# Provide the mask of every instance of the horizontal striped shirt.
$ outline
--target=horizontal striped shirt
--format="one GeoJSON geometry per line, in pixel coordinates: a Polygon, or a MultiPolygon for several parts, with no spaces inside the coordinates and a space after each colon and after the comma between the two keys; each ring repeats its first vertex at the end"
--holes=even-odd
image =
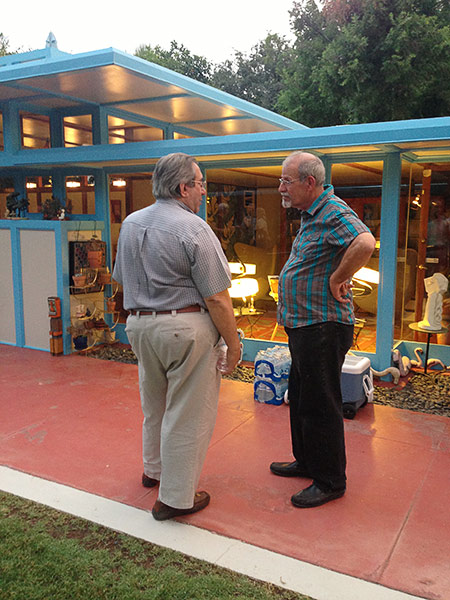
{"type": "Polygon", "coordinates": [[[308,210],[302,211],[300,229],[294,241],[290,255],[279,276],[278,302],[278,323],[290,328],[297,328],[323,322],[333,321],[346,324],[354,323],[353,303],[339,303],[332,295],[329,288],[329,278],[336,269],[349,245],[359,234],[370,231],[360,220],[354,211],[342,200],[335,195],[332,185],[326,185],[322,194],[316,199],[308,210]]]}
{"type": "Polygon", "coordinates": [[[231,276],[227,260],[218,239],[208,224],[180,201],[174,199],[158,200],[152,205],[131,214],[124,221],[121,228],[113,276],[124,288],[124,309],[174,310],[197,304],[206,307],[203,299],[223,291],[230,286],[231,276]]]}

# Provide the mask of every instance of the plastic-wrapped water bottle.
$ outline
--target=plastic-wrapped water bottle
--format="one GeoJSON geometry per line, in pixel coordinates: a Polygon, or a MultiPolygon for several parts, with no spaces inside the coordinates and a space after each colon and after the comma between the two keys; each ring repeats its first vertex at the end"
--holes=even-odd
{"type": "Polygon", "coordinates": [[[254,396],[256,401],[262,403],[273,403],[274,400],[276,400],[276,392],[273,383],[267,381],[261,380],[257,380],[254,384],[254,396]]]}
{"type": "Polygon", "coordinates": [[[218,346],[218,358],[217,362],[216,367],[221,373],[225,373],[227,370],[227,351],[228,347],[222,337],[218,346]]]}

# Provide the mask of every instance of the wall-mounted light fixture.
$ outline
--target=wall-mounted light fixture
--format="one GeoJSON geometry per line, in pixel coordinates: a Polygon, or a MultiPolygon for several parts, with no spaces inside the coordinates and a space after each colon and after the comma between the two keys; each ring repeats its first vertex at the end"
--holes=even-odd
{"type": "Polygon", "coordinates": [[[81,183],[80,181],[72,180],[67,180],[66,183],[66,187],[69,188],[77,188],[81,187],[81,183]]]}
{"type": "Polygon", "coordinates": [[[127,184],[126,180],[122,178],[117,178],[119,179],[113,179],[112,184],[115,187],[125,187],[127,184]]]}

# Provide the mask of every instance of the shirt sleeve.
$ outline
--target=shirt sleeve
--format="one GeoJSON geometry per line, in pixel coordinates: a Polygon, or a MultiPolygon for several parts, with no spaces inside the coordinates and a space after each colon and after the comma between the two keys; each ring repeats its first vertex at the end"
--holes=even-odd
{"type": "Polygon", "coordinates": [[[328,237],[328,241],[332,246],[348,247],[355,238],[362,233],[370,231],[367,226],[363,223],[353,211],[347,211],[342,213],[335,215],[332,221],[328,237]]]}

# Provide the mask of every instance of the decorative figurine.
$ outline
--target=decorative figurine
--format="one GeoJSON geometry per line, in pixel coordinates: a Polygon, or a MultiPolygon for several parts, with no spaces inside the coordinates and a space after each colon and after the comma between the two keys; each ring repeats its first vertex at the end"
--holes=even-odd
{"type": "Polygon", "coordinates": [[[443,297],[448,288],[448,280],[446,276],[441,273],[435,273],[434,275],[424,280],[424,283],[428,296],[425,309],[425,314],[423,320],[418,323],[421,328],[432,331],[441,329],[443,297]]]}

